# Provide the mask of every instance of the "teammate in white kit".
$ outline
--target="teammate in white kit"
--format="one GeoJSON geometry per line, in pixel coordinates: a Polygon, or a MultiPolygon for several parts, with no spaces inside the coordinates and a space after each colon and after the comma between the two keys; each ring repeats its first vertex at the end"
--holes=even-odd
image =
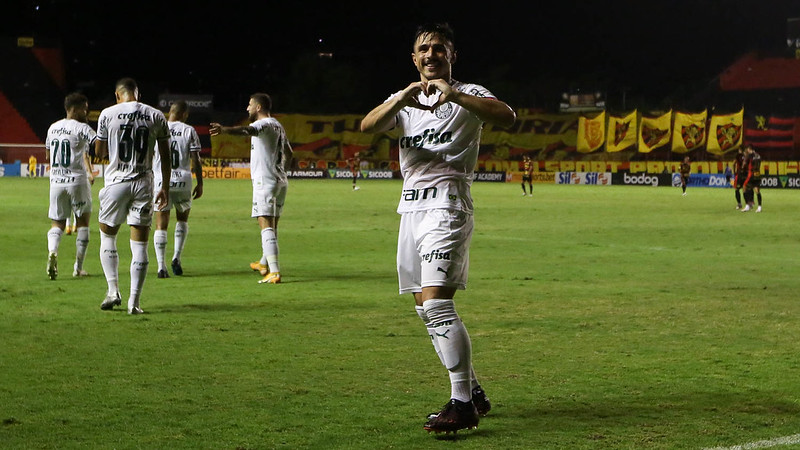
{"type": "MultiPolygon", "coordinates": [[[[100,207],[99,216],[101,241],[100,246],[100,260],[109,287],[100,309],[108,310],[121,303],[118,272],[117,234],[122,223],[127,222],[130,227],[130,245],[132,256],[130,267],[131,286],[127,309],[129,314],[141,314],[140,297],[143,288],[149,262],[147,247],[153,211],[153,180],[152,165],[154,149],[157,141],[161,160],[169,160],[169,130],[166,119],[161,111],[138,101],[139,93],[136,82],[130,78],[123,78],[116,83],[115,93],[117,104],[103,110],[99,116],[96,146],[96,156],[102,158],[108,155],[109,164],[104,176],[104,187],[99,194],[100,207]]],[[[156,205],[160,207],[168,202],[169,184],[164,182],[156,197],[156,205]]],[[[170,165],[162,165],[161,172],[162,179],[170,179],[170,165]]]]}
{"type": "Polygon", "coordinates": [[[515,122],[515,112],[482,86],[460,82],[452,79],[452,65],[456,59],[452,30],[448,24],[428,24],[417,28],[411,58],[421,78],[393,95],[366,115],[360,124],[362,132],[383,132],[393,128],[399,129],[400,164],[404,182],[397,212],[401,214],[397,255],[397,265],[400,293],[413,293],[417,313],[426,325],[431,340],[442,364],[448,369],[451,385],[450,400],[441,411],[429,415],[424,429],[436,432],[453,432],[478,426],[479,415],[487,414],[491,406],[472,369],[471,340],[455,309],[453,298],[458,289],[465,289],[467,281],[469,250],[473,227],[473,207],[470,189],[477,160],[481,132],[484,122],[507,128],[515,122]]]}
{"type": "MultiPolygon", "coordinates": [[[[154,244],[158,268],[158,278],[169,278],[166,262],[167,231],[170,218],[170,210],[174,206],[176,213],[176,224],[174,234],[174,249],[171,265],[174,275],[183,275],[181,256],[188,234],[188,219],[192,204],[192,199],[199,199],[203,193],[203,182],[200,155],[201,146],[196,130],[186,123],[189,113],[188,104],[180,99],[170,106],[168,124],[171,136],[170,141],[170,158],[168,162],[172,170],[169,182],[170,188],[168,202],[162,209],[155,212],[156,228],[154,235],[154,244]],[[196,174],[197,184],[192,191],[192,171],[196,174]]],[[[154,154],[153,169],[156,195],[162,185],[160,152],[154,154]]]]}
{"type": "Polygon", "coordinates": [[[276,284],[281,282],[277,233],[278,222],[284,205],[288,187],[287,171],[291,163],[293,152],[283,127],[277,119],[271,117],[271,98],[262,92],[251,95],[247,108],[249,119],[252,123],[247,126],[225,127],[217,123],[212,123],[209,130],[212,137],[223,133],[244,136],[251,136],[251,147],[250,168],[253,187],[252,212],[251,216],[257,218],[261,231],[262,255],[261,260],[251,263],[251,269],[259,271],[264,277],[258,283],[276,284]]]}
{"type": "Polygon", "coordinates": [[[90,184],[94,181],[89,153],[90,147],[95,142],[96,132],[86,123],[88,112],[88,99],[82,94],[75,93],[67,96],[64,102],[67,117],[52,124],[48,131],[46,141],[50,163],[50,203],[48,215],[51,220],[51,227],[47,234],[48,248],[48,257],[47,272],[50,279],[54,281],[57,277],[57,256],[61,239],[69,218],[74,212],[77,229],[76,257],[73,269],[73,277],[89,275],[83,268],[83,264],[89,240],[89,221],[92,209],[92,193],[90,184]]]}

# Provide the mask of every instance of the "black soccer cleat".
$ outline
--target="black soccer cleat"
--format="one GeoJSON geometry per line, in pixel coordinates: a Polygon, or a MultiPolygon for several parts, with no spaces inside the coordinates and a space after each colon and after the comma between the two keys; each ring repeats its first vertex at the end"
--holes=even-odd
{"type": "Polygon", "coordinates": [[[169,275],[167,271],[162,269],[163,270],[159,270],[157,274],[157,278],[161,279],[162,278],[169,278],[169,275]]]}
{"type": "Polygon", "coordinates": [[[479,421],[478,413],[473,402],[461,402],[452,398],[437,415],[429,418],[428,422],[424,425],[424,429],[429,432],[444,433],[456,432],[462,429],[468,429],[477,428],[479,421]]]}
{"type": "Polygon", "coordinates": [[[183,273],[182,267],[180,261],[176,260],[178,259],[173,259],[171,263],[172,270],[174,275],[181,276],[183,273]]]}
{"type": "Polygon", "coordinates": [[[485,391],[479,386],[472,389],[472,400],[475,406],[477,411],[480,416],[486,416],[491,409],[491,404],[489,399],[486,395],[485,391]]]}

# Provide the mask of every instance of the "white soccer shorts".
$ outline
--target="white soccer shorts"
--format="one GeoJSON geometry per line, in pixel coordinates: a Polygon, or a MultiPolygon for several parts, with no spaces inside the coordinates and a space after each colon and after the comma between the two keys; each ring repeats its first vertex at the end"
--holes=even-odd
{"type": "Polygon", "coordinates": [[[152,173],[135,180],[122,182],[106,186],[100,190],[99,195],[100,206],[99,213],[99,222],[109,226],[115,227],[122,224],[127,220],[127,225],[146,226],[151,226],[153,211],[153,180],[152,173]]]}
{"type": "Polygon", "coordinates": [[[440,286],[445,287],[455,287],[462,290],[466,288],[469,265],[469,250],[473,229],[473,215],[464,212],[439,209],[416,211],[401,214],[398,242],[397,259],[397,268],[400,294],[421,292],[422,287],[440,286]]]}
{"type": "MultiPolygon", "coordinates": [[[[170,185],[170,189],[167,202],[159,211],[169,211],[174,207],[176,211],[182,213],[191,209],[192,203],[192,186],[191,181],[187,183],[185,181],[183,186],[179,186],[174,181],[170,185]]],[[[153,197],[154,204],[161,187],[161,183],[157,183],[154,190],[153,197]]]]}
{"type": "Polygon", "coordinates": [[[252,209],[251,217],[255,218],[262,216],[280,217],[284,204],[288,189],[288,185],[284,183],[272,183],[261,180],[252,180],[253,186],[252,209]]]}
{"type": "Polygon", "coordinates": [[[91,187],[88,181],[84,183],[69,186],[53,185],[50,186],[50,202],[48,216],[51,220],[64,221],[68,219],[71,215],[73,210],[78,217],[91,213],[92,209],[92,196],[91,187]]]}

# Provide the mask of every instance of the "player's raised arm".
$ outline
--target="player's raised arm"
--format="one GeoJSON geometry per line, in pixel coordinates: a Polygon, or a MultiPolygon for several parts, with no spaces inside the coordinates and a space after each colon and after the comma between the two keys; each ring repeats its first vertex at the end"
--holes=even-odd
{"type": "Polygon", "coordinates": [[[434,109],[440,105],[447,102],[451,102],[455,103],[471,112],[484,122],[506,128],[511,126],[515,121],[516,115],[512,108],[504,102],[492,97],[481,97],[458,91],[451,88],[450,84],[441,79],[429,80],[429,86],[433,86],[441,92],[439,100],[430,109],[434,109]]]}
{"type": "Polygon", "coordinates": [[[211,123],[210,125],[209,132],[211,136],[215,136],[223,134],[227,134],[245,136],[253,136],[257,135],[257,130],[250,126],[239,126],[229,127],[223,126],[218,123],[211,123]]]}
{"type": "Polygon", "coordinates": [[[417,94],[427,89],[427,84],[423,82],[413,82],[402,91],[385,102],[377,106],[362,119],[360,126],[361,132],[372,133],[387,131],[393,127],[396,114],[404,107],[409,106],[421,109],[431,109],[428,107],[420,104],[417,99],[417,94]]]}

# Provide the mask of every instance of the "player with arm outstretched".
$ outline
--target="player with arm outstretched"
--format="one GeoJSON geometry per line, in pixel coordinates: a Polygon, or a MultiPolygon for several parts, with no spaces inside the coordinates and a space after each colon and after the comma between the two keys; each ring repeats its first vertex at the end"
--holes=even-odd
{"type": "Polygon", "coordinates": [[[262,258],[249,266],[260,273],[264,276],[258,283],[277,284],[281,282],[278,239],[277,231],[279,219],[282,213],[288,188],[287,172],[290,168],[293,152],[283,127],[278,120],[271,116],[272,102],[270,96],[262,92],[251,95],[247,108],[250,124],[246,126],[227,127],[213,122],[209,130],[212,137],[222,134],[250,136],[251,146],[250,169],[253,188],[251,217],[257,218],[261,232],[262,258]]]}

